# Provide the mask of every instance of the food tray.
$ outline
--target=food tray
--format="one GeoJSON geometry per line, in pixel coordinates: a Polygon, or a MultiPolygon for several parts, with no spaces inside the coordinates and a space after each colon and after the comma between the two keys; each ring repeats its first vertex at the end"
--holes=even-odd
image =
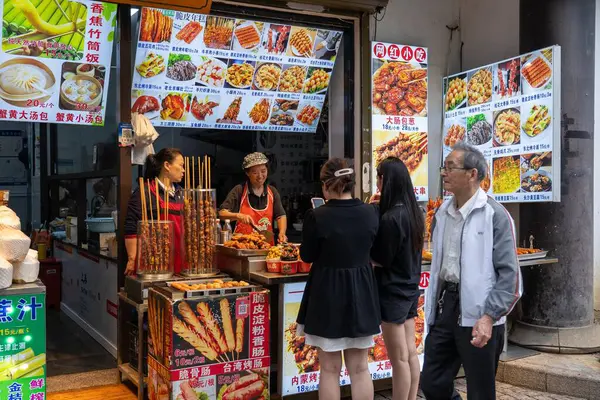
{"type": "Polygon", "coordinates": [[[548,252],[549,251],[541,251],[532,254],[528,254],[518,255],[518,259],[522,261],[527,260],[531,260],[544,258],[547,256],[548,252]]]}
{"type": "Polygon", "coordinates": [[[266,256],[269,250],[267,249],[260,250],[248,249],[236,249],[227,247],[219,243],[216,247],[217,247],[218,252],[223,253],[221,254],[237,257],[241,257],[266,256]]]}
{"type": "MultiPolygon", "coordinates": [[[[182,291],[171,286],[171,283],[167,283],[167,285],[172,294],[172,298],[178,297],[177,294],[182,294],[185,299],[208,296],[225,295],[249,293],[263,288],[261,286],[253,285],[229,288],[213,289],[203,289],[182,291]]],[[[190,285],[201,284],[207,282],[211,282],[215,279],[197,279],[195,280],[179,281],[175,283],[181,283],[190,285]]],[[[220,279],[225,282],[232,281],[230,277],[225,279],[220,279]]]]}

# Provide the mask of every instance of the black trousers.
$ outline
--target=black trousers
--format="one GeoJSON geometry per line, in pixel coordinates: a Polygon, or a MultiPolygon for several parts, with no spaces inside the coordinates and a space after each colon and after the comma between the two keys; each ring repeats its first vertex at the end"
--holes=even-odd
{"type": "Polygon", "coordinates": [[[484,348],[477,348],[470,343],[472,339],[472,327],[459,327],[458,322],[460,312],[459,293],[450,291],[442,291],[443,305],[440,312],[436,303],[437,315],[435,324],[431,326],[426,339],[423,370],[421,380],[421,388],[427,400],[448,400],[461,399],[454,389],[454,380],[462,364],[466,375],[468,400],[496,400],[495,385],[495,379],[499,358],[502,352],[505,332],[504,325],[493,327],[492,336],[484,348]]]}

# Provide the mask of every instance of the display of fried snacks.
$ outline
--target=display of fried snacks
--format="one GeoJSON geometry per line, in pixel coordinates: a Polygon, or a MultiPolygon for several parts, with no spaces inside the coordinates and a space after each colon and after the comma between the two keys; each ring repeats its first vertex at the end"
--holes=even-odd
{"type": "Polygon", "coordinates": [[[201,32],[203,28],[199,22],[195,21],[190,21],[177,33],[176,37],[178,40],[182,40],[188,44],[191,44],[201,32]]]}
{"type": "Polygon", "coordinates": [[[241,47],[248,50],[253,48],[260,44],[260,37],[258,31],[253,23],[243,26],[238,27],[234,32],[237,39],[241,47]]]}
{"type": "Polygon", "coordinates": [[[518,255],[533,254],[541,252],[543,250],[538,249],[534,249],[518,247],[517,249],[517,253],[518,255]]]}
{"type": "Polygon", "coordinates": [[[294,363],[295,361],[299,373],[315,372],[320,370],[320,364],[319,362],[317,348],[310,346],[305,343],[305,336],[298,336],[297,331],[297,322],[292,322],[285,331],[285,335],[287,343],[287,351],[293,355],[294,363]]]}
{"type": "Polygon", "coordinates": [[[402,133],[383,144],[376,147],[374,153],[376,166],[386,158],[391,156],[398,158],[403,161],[408,169],[412,173],[417,169],[421,163],[424,155],[428,153],[427,146],[427,134],[423,132],[416,132],[418,133],[406,134],[402,134],[402,133]]]}
{"type": "Polygon", "coordinates": [[[225,289],[250,286],[248,282],[242,281],[225,281],[217,279],[209,282],[190,285],[185,283],[177,282],[170,283],[171,287],[181,291],[211,290],[218,289],[225,289]]]}
{"type": "Polygon", "coordinates": [[[280,79],[281,73],[281,67],[275,64],[263,64],[257,69],[255,80],[255,84],[258,89],[271,91],[276,89],[280,79]]]}
{"type": "Polygon", "coordinates": [[[299,105],[299,101],[298,100],[276,99],[276,101],[273,108],[273,111],[281,111],[286,112],[290,110],[297,110],[297,109],[299,105]]]}
{"type": "Polygon", "coordinates": [[[311,125],[319,118],[320,114],[320,110],[316,107],[312,105],[307,105],[300,111],[296,117],[296,119],[302,123],[307,125],[311,125]]]}
{"type": "Polygon", "coordinates": [[[254,67],[252,64],[243,62],[245,63],[234,63],[227,69],[226,80],[230,85],[239,88],[243,88],[247,87],[251,85],[254,72],[254,67]]]}
{"type": "Polygon", "coordinates": [[[416,68],[410,64],[403,62],[386,62],[373,74],[373,91],[372,96],[373,106],[378,109],[386,115],[411,116],[418,114],[422,115],[426,112],[427,94],[427,70],[423,68],[416,68]]]}
{"type": "Polygon", "coordinates": [[[229,49],[231,45],[234,21],[230,19],[218,17],[210,16],[207,19],[204,35],[204,42],[207,47],[217,49],[229,49]]]}
{"type": "Polygon", "coordinates": [[[523,126],[523,130],[528,136],[533,137],[537,136],[545,130],[549,125],[551,121],[551,116],[549,113],[549,108],[545,105],[535,105],[531,108],[529,116],[523,126]]]}
{"type": "Polygon", "coordinates": [[[237,119],[241,108],[242,97],[236,97],[228,107],[224,114],[223,118],[218,119],[216,123],[223,123],[240,124],[243,122],[237,119]]]}
{"type": "Polygon", "coordinates": [[[448,130],[444,139],[444,143],[446,147],[452,148],[456,143],[464,140],[466,131],[465,127],[457,124],[453,124],[448,130]]]}
{"type": "Polygon", "coordinates": [[[432,224],[435,214],[443,202],[443,198],[438,198],[435,200],[429,199],[427,206],[427,209],[425,221],[425,226],[426,230],[425,235],[426,242],[430,242],[432,233],[432,224]]]}
{"type": "Polygon", "coordinates": [[[306,82],[304,86],[303,93],[316,93],[321,91],[327,88],[329,83],[330,78],[330,74],[325,71],[326,70],[320,69],[315,69],[309,78],[306,82]]]}
{"type": "Polygon", "coordinates": [[[491,100],[492,92],[492,73],[490,69],[484,68],[473,74],[467,86],[468,100],[468,104],[471,106],[485,103],[491,100]]]}
{"type": "Polygon", "coordinates": [[[142,15],[139,41],[159,43],[165,41],[170,41],[172,32],[173,20],[172,18],[164,15],[160,10],[144,7],[142,10],[142,15]]]}
{"type": "Polygon", "coordinates": [[[312,53],[313,41],[310,35],[306,29],[300,29],[293,33],[290,39],[290,44],[294,49],[297,55],[304,57],[310,57],[312,53]]]}
{"type": "Polygon", "coordinates": [[[266,258],[269,259],[279,259],[281,256],[283,251],[283,247],[281,245],[277,245],[270,248],[266,258]]]}
{"type": "Polygon", "coordinates": [[[295,93],[299,93],[302,91],[305,75],[306,77],[307,70],[305,67],[297,66],[293,66],[285,70],[283,73],[279,87],[279,91],[284,92],[295,93]]]}
{"type": "Polygon", "coordinates": [[[263,124],[267,122],[269,115],[270,103],[268,99],[264,98],[259,101],[260,102],[256,102],[249,113],[250,120],[255,124],[263,124]]]}
{"type": "Polygon", "coordinates": [[[465,99],[466,95],[466,83],[464,79],[458,78],[454,78],[449,82],[445,98],[445,111],[450,111],[461,105],[465,99]]]}
{"type": "Polygon", "coordinates": [[[181,120],[184,118],[186,111],[186,100],[183,95],[177,94],[169,94],[163,99],[161,103],[162,109],[160,112],[161,118],[164,120],[170,119],[177,120],[181,120]]]}
{"type": "Polygon", "coordinates": [[[223,246],[236,249],[244,249],[261,250],[268,249],[272,246],[267,242],[266,242],[263,236],[257,233],[252,233],[248,234],[234,234],[231,240],[225,243],[223,246]]]}
{"type": "Polygon", "coordinates": [[[164,72],[166,67],[164,61],[164,57],[149,51],[144,61],[135,68],[143,78],[150,78],[160,74],[160,73],[164,72]]]}
{"type": "Polygon", "coordinates": [[[520,177],[520,172],[519,157],[509,156],[511,157],[505,157],[494,159],[493,164],[493,193],[495,194],[514,193],[519,189],[521,184],[520,177]]]}
{"type": "Polygon", "coordinates": [[[531,62],[526,65],[522,70],[522,74],[532,88],[539,88],[545,85],[551,77],[552,71],[550,67],[547,62],[542,59],[541,57],[537,57],[531,62]]]}
{"type": "Polygon", "coordinates": [[[494,128],[494,133],[497,143],[503,145],[509,145],[518,144],[520,141],[520,134],[521,130],[520,123],[520,113],[512,109],[501,111],[496,117],[494,128]]]}

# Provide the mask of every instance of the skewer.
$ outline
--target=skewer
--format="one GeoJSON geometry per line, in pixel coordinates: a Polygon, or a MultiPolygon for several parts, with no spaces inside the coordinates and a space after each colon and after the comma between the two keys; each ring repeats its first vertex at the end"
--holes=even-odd
{"type": "Polygon", "coordinates": [[[150,180],[147,181],[148,189],[148,197],[150,208],[150,214],[151,220],[150,218],[151,223],[148,224],[148,238],[147,243],[149,244],[148,249],[146,256],[146,261],[150,266],[152,271],[154,268],[154,263],[150,261],[154,259],[148,256],[151,254],[155,238],[154,231],[154,216],[151,195],[151,191],[150,180]]]}
{"type": "Polygon", "coordinates": [[[195,166],[195,157],[192,157],[192,171],[193,175],[192,180],[192,188],[195,188],[196,186],[195,166]]]}

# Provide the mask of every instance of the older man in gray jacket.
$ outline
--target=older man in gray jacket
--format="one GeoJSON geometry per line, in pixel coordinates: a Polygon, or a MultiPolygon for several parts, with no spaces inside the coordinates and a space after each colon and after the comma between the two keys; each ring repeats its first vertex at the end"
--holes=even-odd
{"type": "Polygon", "coordinates": [[[522,294],[521,276],[516,251],[515,233],[513,220],[504,207],[488,196],[479,186],[487,173],[487,163],[481,152],[471,146],[459,143],[448,156],[441,171],[445,189],[454,195],[442,205],[435,216],[433,235],[433,254],[430,282],[426,303],[426,323],[430,326],[425,346],[425,360],[423,369],[421,386],[427,400],[448,400],[456,397],[453,381],[462,363],[466,374],[468,399],[495,399],[495,375],[504,340],[504,326],[506,317],[522,294]]]}

